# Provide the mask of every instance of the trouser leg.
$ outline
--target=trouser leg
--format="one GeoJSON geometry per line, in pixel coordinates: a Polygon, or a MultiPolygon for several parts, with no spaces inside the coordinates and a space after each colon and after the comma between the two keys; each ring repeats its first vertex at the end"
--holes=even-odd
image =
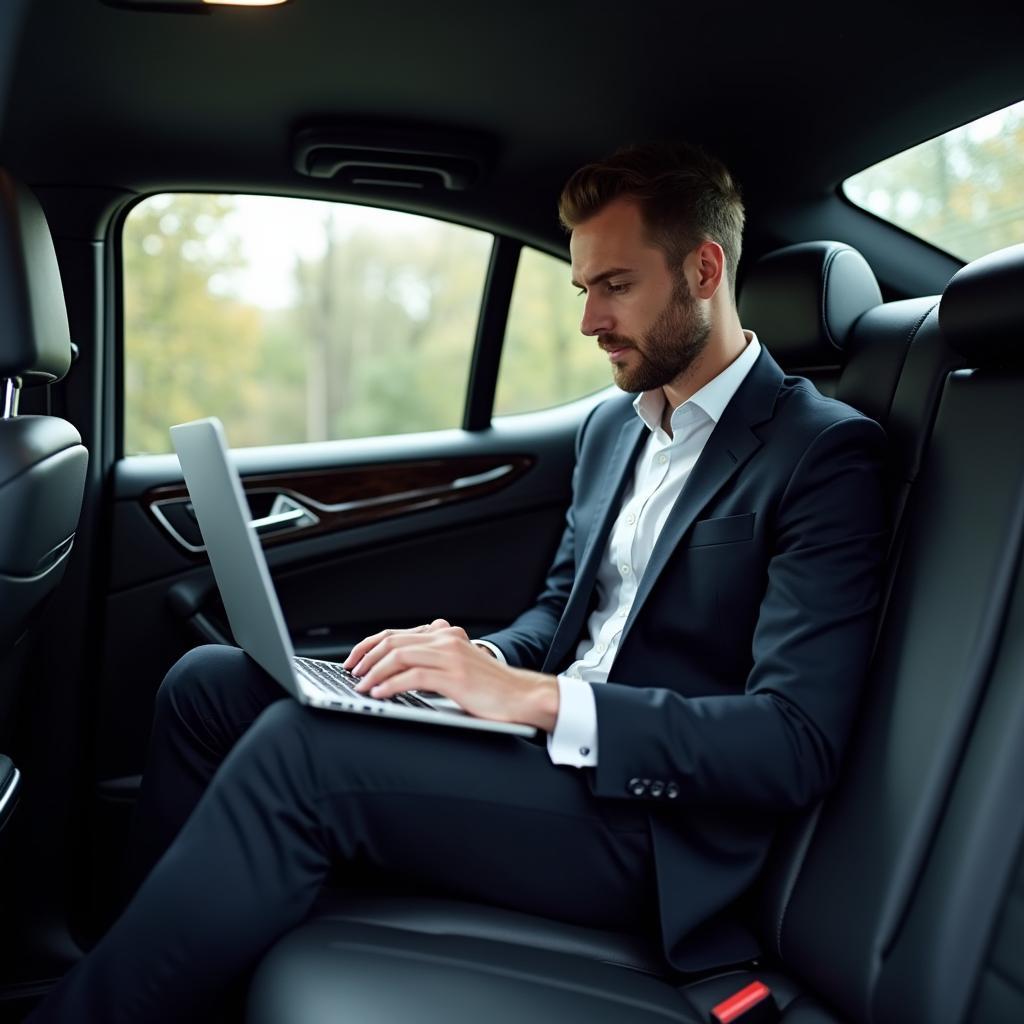
{"type": "Polygon", "coordinates": [[[649,917],[653,903],[653,876],[646,820],[632,804],[594,801],[582,773],[551,765],[543,748],[517,739],[393,723],[319,711],[286,700],[267,707],[232,750],[167,853],[159,861],[123,915],[93,952],[63,980],[32,1021],[160,1022],[188,1019],[251,969],[274,941],[306,916],[332,862],[369,863],[422,881],[439,890],[594,926],[624,926],[649,917]]]}
{"type": "Polygon", "coordinates": [[[134,814],[120,893],[121,907],[126,904],[190,815],[222,761],[249,726],[270,703],[287,697],[281,687],[240,649],[223,646],[207,646],[191,650],[171,668],[157,692],[151,735],[139,799],[134,814]]]}

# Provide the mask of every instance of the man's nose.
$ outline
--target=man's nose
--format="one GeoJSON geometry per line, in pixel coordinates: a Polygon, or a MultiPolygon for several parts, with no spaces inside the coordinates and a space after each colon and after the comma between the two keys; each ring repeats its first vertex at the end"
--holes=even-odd
{"type": "Polygon", "coordinates": [[[581,333],[586,336],[594,336],[613,332],[613,321],[607,309],[597,296],[591,293],[587,295],[580,327],[581,333]]]}

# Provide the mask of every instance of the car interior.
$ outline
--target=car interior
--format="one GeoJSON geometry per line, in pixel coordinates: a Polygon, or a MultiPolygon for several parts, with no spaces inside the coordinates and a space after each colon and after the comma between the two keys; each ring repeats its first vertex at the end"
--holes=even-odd
{"type": "MultiPolygon", "coordinates": [[[[429,388],[454,403],[451,421],[421,429],[409,395],[364,427],[293,435],[248,433],[233,452],[297,653],[340,661],[362,636],[443,616],[478,637],[504,626],[533,602],[557,545],[570,497],[576,429],[596,403],[614,392],[609,380],[514,410],[501,406],[518,272],[537,253],[554,265],[572,306],[567,237],[557,221],[557,194],[572,171],[626,143],[658,139],[696,142],[723,159],[741,184],[748,216],[737,291],[740,317],[783,368],[878,421],[888,436],[885,477],[892,529],[877,636],[858,721],[837,785],[813,811],[784,821],[761,877],[735,911],[764,952],[756,961],[679,974],[665,962],[658,935],[605,932],[420,889],[412,879],[332,876],[309,919],[268,951],[223,1019],[254,1024],[313,1024],[328,1020],[452,1022],[896,1022],[997,1024],[1024,1020],[1024,452],[1024,201],[1004,213],[1000,245],[965,260],[852,202],[842,182],[880,161],[1024,99],[1024,12],[1008,7],[736,5],[713,7],[645,0],[623,7],[594,0],[493,7],[460,0],[371,6],[311,0],[248,8],[181,0],[7,0],[0,13],[0,1022],[21,1020],[101,935],[118,913],[120,868],[145,761],[155,693],[169,667],[193,646],[233,642],[162,415],[201,401],[197,415],[220,415],[246,388],[251,359],[223,331],[160,354],[151,443],[133,418],[142,398],[132,222],[162,196],[278,197],[393,212],[480,232],[482,257],[462,364],[430,333],[449,371],[429,388]],[[186,365],[203,345],[218,347],[217,363],[186,365]]],[[[284,374],[253,399],[256,421],[285,415],[284,374]]],[[[373,335],[355,355],[388,368],[389,338],[373,335]]],[[[396,295],[415,313],[419,292],[401,280],[396,295]]],[[[1024,131],[1017,131],[1016,178],[1024,178],[1024,131]]],[[[547,346],[543,319],[530,330],[538,350],[547,346]]],[[[571,343],[598,361],[592,338],[571,343]]]]}

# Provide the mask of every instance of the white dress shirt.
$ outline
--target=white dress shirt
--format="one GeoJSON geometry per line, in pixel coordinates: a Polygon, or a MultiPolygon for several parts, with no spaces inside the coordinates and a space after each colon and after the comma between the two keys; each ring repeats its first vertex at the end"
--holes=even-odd
{"type": "MultiPolygon", "coordinates": [[[[661,388],[639,394],[633,408],[651,432],[636,462],[632,483],[627,488],[596,578],[598,602],[587,623],[587,635],[578,645],[575,661],[558,677],[559,709],[555,727],[547,738],[548,753],[553,763],[578,767],[596,766],[598,758],[598,737],[596,707],[591,684],[606,683],[640,581],[665,522],[718,420],[756,360],[761,348],[755,334],[746,330],[747,347],[731,364],[674,411],[671,418],[672,438],[661,428],[665,399],[661,388]]],[[[502,652],[487,641],[474,641],[505,662],[502,652]]]]}

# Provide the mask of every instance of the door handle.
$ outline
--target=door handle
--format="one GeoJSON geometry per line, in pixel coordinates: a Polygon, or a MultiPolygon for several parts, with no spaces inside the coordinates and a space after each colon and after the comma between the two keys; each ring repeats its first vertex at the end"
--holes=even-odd
{"type": "Polygon", "coordinates": [[[0,754],[0,830],[2,830],[17,806],[20,794],[19,789],[20,773],[8,756],[0,754]]]}
{"type": "Polygon", "coordinates": [[[302,508],[296,508],[266,516],[262,518],[250,521],[249,525],[254,529],[258,531],[262,531],[291,522],[295,522],[303,517],[307,516],[307,512],[302,508]]]}
{"type": "MultiPolygon", "coordinates": [[[[150,503],[150,512],[165,531],[182,547],[192,553],[198,554],[206,551],[199,534],[194,510],[188,498],[161,499],[150,503]]],[[[302,503],[289,495],[279,492],[275,495],[268,515],[248,521],[258,534],[263,535],[282,528],[291,531],[308,528],[318,523],[320,518],[302,503]]]]}
{"type": "Polygon", "coordinates": [[[291,496],[279,492],[275,497],[269,515],[250,521],[249,525],[258,533],[266,532],[282,526],[287,526],[291,529],[305,529],[317,524],[320,520],[311,511],[291,496]]]}

